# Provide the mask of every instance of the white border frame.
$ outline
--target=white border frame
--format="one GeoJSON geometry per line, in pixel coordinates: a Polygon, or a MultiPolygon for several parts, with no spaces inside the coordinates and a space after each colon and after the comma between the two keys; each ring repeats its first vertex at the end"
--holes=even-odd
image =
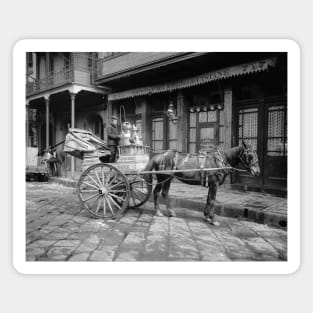
{"type": "Polygon", "coordinates": [[[25,39],[16,43],[13,50],[13,208],[13,265],[18,272],[24,274],[291,274],[298,270],[300,266],[300,138],[300,47],[295,41],[284,39],[78,39],[25,39]],[[25,97],[26,93],[25,84],[25,52],[32,51],[54,52],[61,51],[111,51],[124,52],[131,51],[152,52],[167,51],[174,52],[193,51],[216,52],[288,52],[288,261],[274,262],[126,262],[33,262],[25,260],[26,239],[25,224],[26,217],[25,202],[26,185],[25,180],[25,158],[21,158],[21,151],[25,151],[25,97]]]}

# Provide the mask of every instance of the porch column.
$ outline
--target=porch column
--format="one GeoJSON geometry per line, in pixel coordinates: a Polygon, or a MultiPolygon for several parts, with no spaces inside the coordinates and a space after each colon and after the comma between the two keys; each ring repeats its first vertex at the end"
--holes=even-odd
{"type": "MultiPolygon", "coordinates": [[[[233,144],[233,140],[232,135],[233,137],[232,130],[232,104],[233,100],[232,87],[227,87],[229,88],[225,88],[224,95],[224,122],[223,120],[224,126],[224,139],[223,137],[224,144],[224,148],[225,150],[231,148],[233,144]]],[[[225,181],[225,185],[231,183],[233,174],[230,174],[232,175],[226,177],[225,181]]]]}
{"type": "Polygon", "coordinates": [[[185,98],[183,93],[179,92],[177,96],[177,118],[178,116],[177,125],[177,150],[181,152],[187,152],[188,134],[188,130],[187,126],[188,124],[187,103],[186,98],[185,98]]]}
{"type": "Polygon", "coordinates": [[[146,145],[151,146],[151,122],[149,112],[149,107],[146,99],[142,99],[141,106],[141,117],[142,119],[141,132],[143,140],[143,143],[146,145]]]}
{"type": "Polygon", "coordinates": [[[228,149],[232,147],[232,97],[232,90],[229,86],[224,92],[224,139],[223,137],[224,145],[224,149],[228,149]]]}
{"type": "Polygon", "coordinates": [[[50,103],[49,97],[47,98],[45,98],[45,103],[46,109],[45,107],[46,113],[46,148],[47,150],[50,144],[49,141],[50,136],[49,131],[50,130],[49,123],[49,101],[50,103]]]}
{"type": "Polygon", "coordinates": [[[26,134],[25,138],[26,142],[26,149],[27,149],[29,141],[29,111],[28,113],[29,109],[29,104],[27,100],[26,102],[26,134]]]}
{"type": "MultiPolygon", "coordinates": [[[[70,93],[71,103],[71,128],[75,128],[75,103],[76,93],[70,93]]],[[[71,178],[74,179],[75,175],[75,160],[73,156],[71,156],[71,178]]]]}
{"type": "Polygon", "coordinates": [[[110,126],[112,114],[112,101],[109,101],[108,99],[107,104],[105,116],[105,125],[106,127],[104,129],[104,141],[107,142],[107,127],[110,126]]]}

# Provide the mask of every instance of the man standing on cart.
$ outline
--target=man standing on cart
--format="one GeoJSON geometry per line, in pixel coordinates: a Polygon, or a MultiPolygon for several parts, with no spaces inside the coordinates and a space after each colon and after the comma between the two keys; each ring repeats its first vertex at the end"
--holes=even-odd
{"type": "Polygon", "coordinates": [[[115,162],[117,155],[117,146],[119,145],[120,135],[117,127],[118,119],[116,116],[112,116],[111,121],[111,125],[107,127],[107,145],[109,146],[111,154],[110,157],[110,163],[111,163],[115,162]]]}

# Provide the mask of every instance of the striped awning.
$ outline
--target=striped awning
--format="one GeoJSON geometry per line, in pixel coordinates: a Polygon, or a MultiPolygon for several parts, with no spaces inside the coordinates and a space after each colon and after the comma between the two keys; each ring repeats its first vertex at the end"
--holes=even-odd
{"type": "Polygon", "coordinates": [[[148,86],[114,93],[108,94],[108,100],[111,101],[124,99],[166,92],[171,92],[204,84],[214,81],[220,80],[243,75],[265,71],[272,67],[276,66],[276,58],[274,57],[253,62],[232,66],[209,72],[203,74],[188,78],[165,83],[157,85],[148,86]]]}

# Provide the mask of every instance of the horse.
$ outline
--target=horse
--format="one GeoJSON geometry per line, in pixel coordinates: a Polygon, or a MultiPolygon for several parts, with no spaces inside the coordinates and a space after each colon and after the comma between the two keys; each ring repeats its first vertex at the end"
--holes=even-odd
{"type": "MultiPolygon", "coordinates": [[[[241,145],[228,149],[224,151],[218,148],[214,152],[202,153],[194,155],[186,154],[174,150],[170,150],[163,153],[154,155],[148,162],[144,171],[177,170],[188,170],[187,172],[165,173],[156,173],[157,183],[153,190],[154,206],[156,216],[164,216],[159,207],[159,198],[160,192],[165,200],[167,210],[169,216],[177,216],[171,206],[169,194],[170,185],[173,178],[177,179],[184,183],[194,185],[202,185],[208,188],[207,201],[203,211],[205,220],[213,225],[218,226],[214,212],[214,208],[217,190],[218,187],[224,183],[226,177],[233,171],[236,166],[241,163],[245,169],[254,176],[260,176],[260,170],[258,157],[256,152],[252,146],[242,141],[241,145]],[[202,168],[228,168],[226,169],[207,171],[198,170],[202,168]],[[197,169],[197,171],[189,171],[193,169],[197,169]]],[[[144,178],[148,183],[152,183],[152,174],[145,174],[144,178]]]]}

